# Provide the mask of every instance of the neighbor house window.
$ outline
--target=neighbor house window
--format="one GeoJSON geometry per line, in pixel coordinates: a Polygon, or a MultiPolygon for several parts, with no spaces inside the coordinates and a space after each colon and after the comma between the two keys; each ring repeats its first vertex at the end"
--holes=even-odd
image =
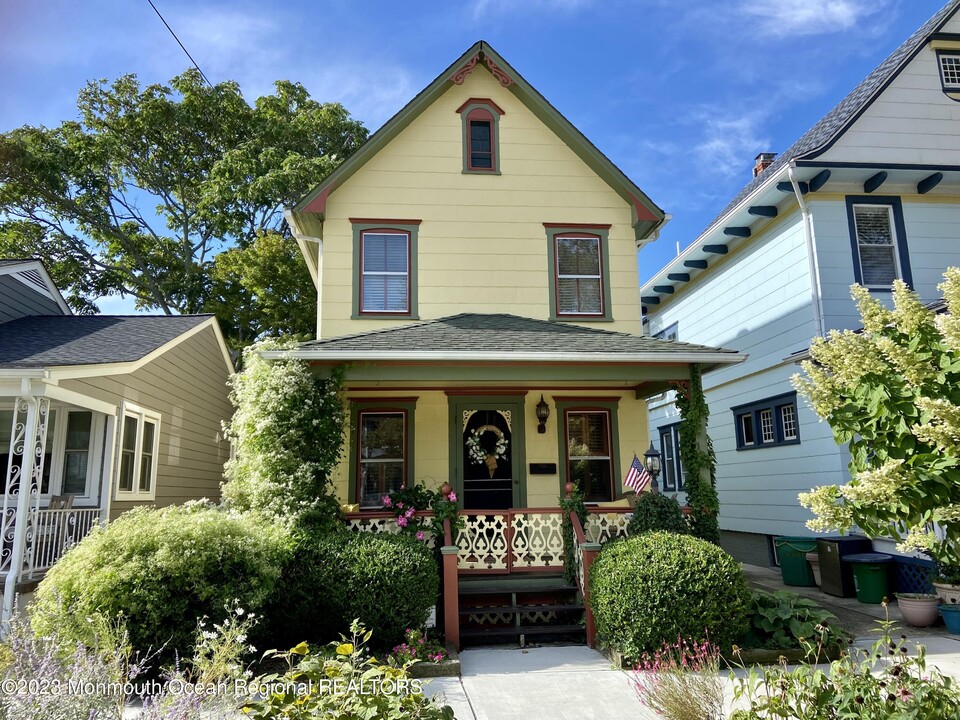
{"type": "Polygon", "coordinates": [[[350,218],[354,228],[354,268],[353,318],[360,319],[367,317],[393,317],[416,318],[417,234],[420,220],[368,220],[350,218]]]}
{"type": "Polygon", "coordinates": [[[456,111],[461,115],[463,127],[463,173],[498,174],[500,170],[499,153],[499,119],[505,112],[491,100],[486,98],[470,98],[456,111]]]}
{"type": "Polygon", "coordinates": [[[406,411],[362,411],[359,415],[358,440],[358,482],[357,495],[359,504],[365,508],[380,507],[384,496],[399,490],[405,484],[406,470],[405,448],[407,416],[406,411]]]}
{"type": "Polygon", "coordinates": [[[684,489],[685,480],[680,453],[680,424],[676,423],[668,426],[659,427],[662,469],[663,474],[662,479],[664,491],[680,491],[684,489]]]}
{"type": "Polygon", "coordinates": [[[673,324],[654,334],[653,338],[662,340],[673,341],[678,340],[678,323],[673,323],[673,324]]]}
{"type": "Polygon", "coordinates": [[[733,408],[735,423],[737,449],[751,449],[760,447],[800,443],[796,401],[796,393],[787,393],[758,402],[733,408]]]}
{"type": "Polygon", "coordinates": [[[121,418],[120,449],[117,470],[117,499],[154,499],[156,490],[157,458],[159,435],[160,414],[125,403],[121,418]]]}
{"type": "Polygon", "coordinates": [[[960,54],[954,53],[939,52],[938,55],[940,71],[943,88],[946,90],[960,90],[960,54]]]}
{"type": "Polygon", "coordinates": [[[860,198],[847,198],[852,247],[854,256],[854,270],[855,280],[865,287],[878,290],[889,290],[894,280],[901,279],[910,284],[910,277],[901,204],[899,198],[874,198],[869,196],[860,198]]]}
{"type": "Polygon", "coordinates": [[[570,411],[565,416],[567,447],[568,479],[576,484],[583,493],[585,501],[592,502],[609,501],[613,499],[613,468],[612,445],[610,429],[610,414],[608,410],[570,411]]]}

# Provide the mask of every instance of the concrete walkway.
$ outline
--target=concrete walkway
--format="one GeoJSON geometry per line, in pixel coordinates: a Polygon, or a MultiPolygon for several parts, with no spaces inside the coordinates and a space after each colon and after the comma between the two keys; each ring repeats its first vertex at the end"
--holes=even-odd
{"type": "MultiPolygon", "coordinates": [[[[452,707],[458,720],[583,720],[617,718],[655,719],[657,715],[641,705],[634,691],[629,673],[613,668],[603,655],[583,646],[525,648],[505,647],[466,649],[461,653],[462,673],[461,678],[440,678],[429,681],[425,692],[439,695],[452,707]]],[[[752,586],[767,590],[787,589],[812,598],[837,616],[843,626],[855,634],[857,646],[869,647],[877,637],[876,622],[884,618],[884,609],[878,605],[867,605],[850,598],[838,598],[821,593],[817,588],[784,587],[778,571],[746,565],[744,570],[752,586]]],[[[894,603],[888,608],[890,619],[898,623],[910,640],[922,643],[927,648],[927,665],[960,680],[960,636],[949,635],[941,624],[932,628],[911,628],[905,625],[894,603]]],[[[727,707],[732,701],[732,683],[727,682],[727,707]]]]}

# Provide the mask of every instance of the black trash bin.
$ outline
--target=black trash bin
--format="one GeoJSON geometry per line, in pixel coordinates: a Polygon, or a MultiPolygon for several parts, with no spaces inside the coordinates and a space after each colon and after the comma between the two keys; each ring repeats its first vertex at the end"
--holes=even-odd
{"type": "Polygon", "coordinates": [[[850,555],[870,552],[872,548],[872,541],[868,538],[860,536],[830,536],[817,538],[817,548],[820,561],[821,591],[825,593],[840,597],[856,597],[856,590],[852,570],[849,564],[842,562],[842,558],[850,555]]]}

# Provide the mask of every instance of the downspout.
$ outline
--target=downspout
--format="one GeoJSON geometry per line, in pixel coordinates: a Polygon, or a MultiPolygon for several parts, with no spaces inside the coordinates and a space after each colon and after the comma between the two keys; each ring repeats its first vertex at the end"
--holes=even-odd
{"type": "Polygon", "coordinates": [[[817,336],[821,337],[825,335],[824,319],[820,291],[820,281],[812,216],[809,208],[805,202],[803,195],[796,177],[795,168],[791,164],[788,168],[788,175],[801,211],[808,263],[808,269],[811,285],[811,297],[817,336]]]}

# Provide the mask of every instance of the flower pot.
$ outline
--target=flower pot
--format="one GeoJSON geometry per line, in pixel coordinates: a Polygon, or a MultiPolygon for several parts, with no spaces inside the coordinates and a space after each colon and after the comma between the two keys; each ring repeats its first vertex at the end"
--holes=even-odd
{"type": "Polygon", "coordinates": [[[925,627],[934,624],[939,616],[940,597],[934,594],[916,593],[896,593],[899,608],[904,620],[908,624],[915,627],[925,627]]]}
{"type": "Polygon", "coordinates": [[[937,582],[933,582],[933,586],[937,594],[943,601],[945,605],[960,603],[960,585],[954,585],[937,582]]]}
{"type": "Polygon", "coordinates": [[[816,550],[805,554],[805,558],[809,562],[816,586],[821,587],[821,576],[819,554],[816,550]]]}
{"type": "Polygon", "coordinates": [[[960,605],[945,605],[940,606],[940,612],[949,633],[960,635],[960,605]]]}

